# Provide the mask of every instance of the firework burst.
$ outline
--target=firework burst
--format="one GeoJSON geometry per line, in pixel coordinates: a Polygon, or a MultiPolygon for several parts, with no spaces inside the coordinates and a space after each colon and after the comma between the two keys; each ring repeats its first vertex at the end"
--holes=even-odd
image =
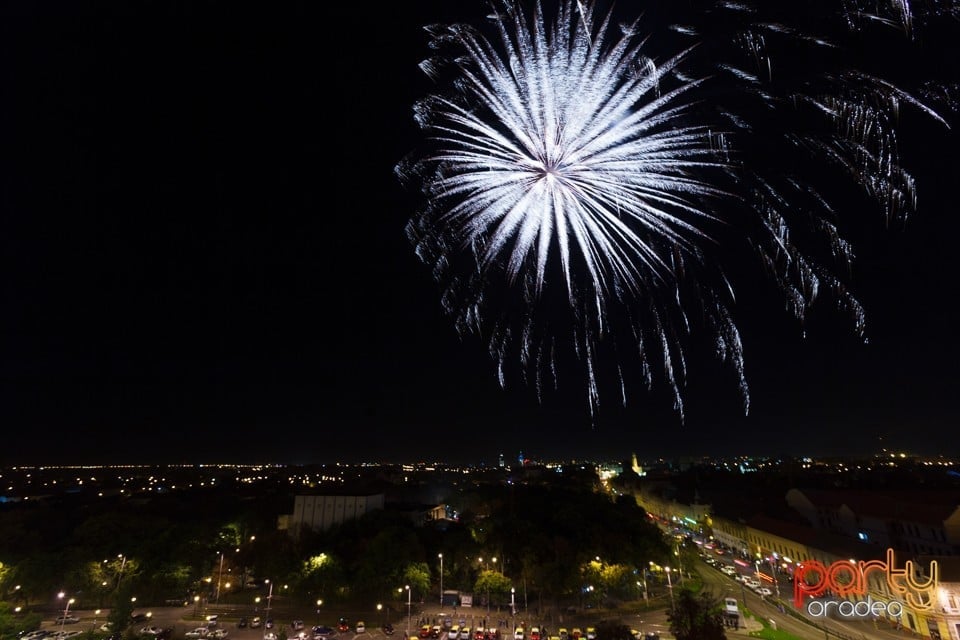
{"type": "MultiPolygon", "coordinates": [[[[747,252],[759,261],[799,321],[825,292],[848,312],[857,335],[864,336],[864,313],[845,280],[854,257],[836,201],[851,184],[877,203],[889,221],[901,219],[915,206],[914,181],[899,164],[895,126],[898,108],[905,103],[937,120],[937,112],[883,77],[850,66],[845,42],[828,38],[787,14],[773,16],[745,3],[700,3],[680,16],[675,8],[650,6],[655,29],[638,20],[623,24],[581,2],[561,0],[550,15],[539,1],[527,12],[511,2],[494,7],[491,35],[463,24],[428,27],[437,54],[421,66],[442,88],[415,105],[415,117],[426,134],[424,147],[398,165],[400,178],[417,181],[425,196],[423,209],[408,224],[408,236],[443,288],[442,303],[460,331],[483,337],[496,364],[501,385],[517,374],[544,395],[568,371],[586,381],[587,403],[595,411],[604,386],[613,385],[622,404],[638,382],[646,389],[665,382],[682,417],[687,352],[692,336],[709,336],[715,354],[733,367],[746,411],[750,403],[742,343],[734,316],[736,283],[728,274],[747,252]]],[[[954,8],[935,2],[921,12],[900,1],[867,10],[850,0],[831,15],[840,35],[855,41],[860,31],[878,23],[908,42],[919,24],[957,14],[954,8]]]]}

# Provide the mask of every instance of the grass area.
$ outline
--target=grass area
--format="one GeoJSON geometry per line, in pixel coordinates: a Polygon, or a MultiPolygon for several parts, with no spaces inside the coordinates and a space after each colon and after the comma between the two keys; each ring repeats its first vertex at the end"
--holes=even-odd
{"type": "MultiPolygon", "coordinates": [[[[750,615],[751,618],[760,622],[763,626],[762,630],[750,632],[750,636],[767,640],[802,640],[797,636],[782,630],[773,628],[767,620],[750,615]]],[[[745,611],[744,615],[748,615],[745,611]]]]}

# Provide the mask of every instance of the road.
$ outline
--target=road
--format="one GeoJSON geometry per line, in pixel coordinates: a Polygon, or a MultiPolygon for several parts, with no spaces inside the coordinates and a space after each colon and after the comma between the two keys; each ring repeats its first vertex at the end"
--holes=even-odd
{"type": "MultiPolygon", "coordinates": [[[[805,640],[877,640],[902,640],[909,637],[916,637],[905,630],[897,631],[882,623],[876,623],[870,620],[840,620],[835,618],[814,621],[804,614],[810,620],[809,624],[789,613],[780,611],[774,598],[763,598],[733,579],[705,563],[700,563],[697,568],[704,581],[705,585],[711,588],[722,597],[734,597],[741,601],[745,600],[747,609],[768,621],[773,621],[778,628],[805,640]]],[[[791,594],[789,585],[781,584],[780,589],[787,600],[791,594]]],[[[785,606],[790,606],[788,601],[785,606]]]]}

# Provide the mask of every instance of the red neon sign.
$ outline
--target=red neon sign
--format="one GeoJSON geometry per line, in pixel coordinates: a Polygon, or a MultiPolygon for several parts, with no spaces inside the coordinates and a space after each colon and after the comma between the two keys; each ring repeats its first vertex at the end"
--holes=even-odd
{"type": "Polygon", "coordinates": [[[841,598],[850,595],[866,595],[868,584],[866,577],[871,571],[882,571],[885,575],[887,584],[892,592],[905,598],[914,609],[926,610],[932,607],[935,599],[939,575],[938,561],[930,561],[930,578],[925,582],[919,582],[914,579],[913,561],[906,561],[903,569],[896,569],[893,549],[887,549],[886,562],[880,560],[862,561],[854,564],[848,561],[838,561],[827,566],[818,561],[812,560],[798,564],[794,576],[794,603],[797,608],[802,607],[804,596],[817,597],[829,590],[841,598]],[[811,583],[806,583],[809,576],[811,583]]]}

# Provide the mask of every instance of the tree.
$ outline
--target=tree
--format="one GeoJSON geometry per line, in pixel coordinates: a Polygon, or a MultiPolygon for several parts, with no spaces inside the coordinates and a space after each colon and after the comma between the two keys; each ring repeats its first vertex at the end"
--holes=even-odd
{"type": "Polygon", "coordinates": [[[510,592],[511,582],[507,577],[500,573],[492,570],[482,570],[474,585],[474,594],[483,594],[484,597],[494,602],[503,602],[510,592]]]}
{"type": "Polygon", "coordinates": [[[430,586],[430,572],[427,563],[408,563],[403,571],[402,578],[405,584],[410,586],[414,593],[418,593],[422,597],[429,592],[430,586]]]}
{"type": "Polygon", "coordinates": [[[114,595],[112,604],[108,618],[111,630],[115,632],[122,632],[128,629],[131,625],[131,620],[134,609],[134,605],[131,599],[130,592],[125,587],[121,587],[114,595]]]}
{"type": "Polygon", "coordinates": [[[669,611],[667,616],[670,626],[670,632],[675,636],[676,640],[724,640],[726,637],[724,629],[722,608],[719,599],[707,590],[697,594],[687,589],[680,589],[674,605],[669,611]]]}
{"type": "Polygon", "coordinates": [[[9,603],[5,602],[0,602],[0,638],[16,638],[18,634],[26,630],[39,629],[41,622],[41,615],[37,613],[17,614],[9,603]]]}

